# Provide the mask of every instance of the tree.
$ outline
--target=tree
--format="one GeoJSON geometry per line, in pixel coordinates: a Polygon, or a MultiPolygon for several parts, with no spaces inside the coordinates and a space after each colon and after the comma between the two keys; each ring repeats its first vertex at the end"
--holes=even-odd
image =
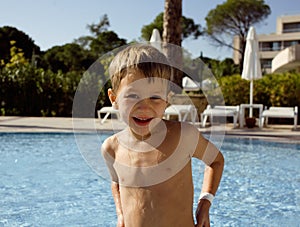
{"type": "Polygon", "coordinates": [[[182,0],[165,0],[165,5],[163,21],[163,41],[167,43],[175,44],[176,45],[181,46],[182,36],[181,38],[182,31],[182,27],[180,23],[177,23],[181,20],[182,14],[182,0]]]}
{"type": "Polygon", "coordinates": [[[107,52],[124,45],[126,45],[126,40],[118,37],[118,36],[115,32],[111,31],[105,31],[103,32],[102,32],[92,39],[90,45],[90,50],[94,56],[99,57],[107,52]]]}
{"type": "MultiPolygon", "coordinates": [[[[200,35],[204,34],[202,33],[200,24],[195,24],[193,20],[193,19],[182,16],[181,19],[182,39],[189,38],[187,37],[193,36],[194,39],[197,39],[200,35]]],[[[150,40],[151,35],[154,28],[158,29],[161,35],[162,33],[163,35],[163,20],[164,14],[163,12],[156,16],[156,17],[153,22],[147,25],[143,26],[142,30],[141,31],[141,37],[145,40],[150,40]]]]}
{"type": "Polygon", "coordinates": [[[109,20],[107,14],[104,14],[100,20],[98,24],[95,24],[87,25],[87,27],[90,31],[90,32],[96,36],[100,35],[103,32],[107,31],[107,30],[110,25],[109,20]]]}
{"type": "Polygon", "coordinates": [[[219,5],[214,9],[209,12],[205,19],[206,21],[206,33],[215,44],[220,47],[225,46],[230,48],[235,49],[232,43],[233,36],[238,36],[240,43],[240,49],[236,50],[241,54],[240,69],[242,73],[242,67],[244,52],[245,51],[246,37],[250,27],[255,24],[259,23],[266,19],[271,12],[270,7],[265,4],[264,0],[228,0],[224,3],[219,5]]]}
{"type": "Polygon", "coordinates": [[[113,31],[109,31],[108,28],[110,24],[107,16],[106,14],[100,18],[100,21],[96,24],[87,25],[87,27],[92,35],[88,36],[84,36],[74,41],[77,43],[85,49],[89,50],[92,55],[94,56],[95,60],[100,56],[106,53],[107,52],[124,45],[126,45],[126,40],[118,37],[118,35],[113,31]]]}
{"type": "Polygon", "coordinates": [[[39,53],[40,55],[40,47],[34,44],[34,42],[28,35],[14,27],[6,26],[0,28],[0,60],[3,60],[5,64],[9,62],[12,56],[11,55],[10,51],[12,46],[16,47],[16,48],[21,50],[24,55],[25,59],[32,61],[31,60],[34,54],[38,55],[39,53]]]}
{"type": "Polygon", "coordinates": [[[44,55],[42,57],[42,61],[41,63],[44,69],[49,69],[53,71],[54,72],[62,71],[64,73],[71,71],[83,71],[87,69],[94,61],[95,59],[91,56],[87,50],[83,49],[80,45],[74,43],[70,43],[62,46],[55,46],[46,51],[44,55]]]}
{"type": "MultiPolygon", "coordinates": [[[[176,45],[181,47],[182,35],[182,27],[180,23],[177,23],[181,20],[182,14],[182,0],[165,0],[165,4],[163,22],[163,42],[176,45]]],[[[182,57],[183,55],[181,49],[172,48],[164,48],[164,51],[167,57],[173,64],[177,66],[178,70],[176,69],[174,70],[173,75],[171,79],[173,82],[179,86],[181,86],[182,76],[183,78],[182,69],[182,57]]],[[[177,89],[173,89],[175,93],[178,92],[177,89]]]]}

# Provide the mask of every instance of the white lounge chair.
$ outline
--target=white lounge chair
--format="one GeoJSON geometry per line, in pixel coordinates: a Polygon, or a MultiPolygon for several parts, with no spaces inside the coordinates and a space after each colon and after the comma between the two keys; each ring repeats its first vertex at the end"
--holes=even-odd
{"type": "Polygon", "coordinates": [[[213,121],[213,117],[233,117],[234,127],[236,127],[239,116],[239,105],[235,106],[216,106],[212,107],[209,104],[201,115],[201,121],[202,127],[205,127],[208,117],[210,118],[211,125],[213,121]]]}
{"type": "Polygon", "coordinates": [[[189,116],[191,120],[194,125],[197,119],[197,111],[194,105],[181,105],[173,104],[169,106],[168,106],[165,111],[164,117],[168,120],[170,119],[170,116],[174,115],[178,117],[178,121],[186,121],[189,116]]]}
{"type": "Polygon", "coordinates": [[[294,119],[294,129],[298,128],[297,127],[298,108],[298,106],[294,106],[296,107],[271,107],[268,109],[263,111],[261,120],[261,124],[263,127],[264,123],[265,123],[267,127],[268,122],[268,118],[290,118],[294,119]]]}
{"type": "Polygon", "coordinates": [[[210,79],[206,79],[201,82],[196,81],[186,76],[182,78],[182,84],[183,90],[188,92],[189,91],[198,91],[203,88],[207,89],[211,89],[212,85],[212,81],[210,79]]]}
{"type": "Polygon", "coordinates": [[[97,111],[97,114],[101,124],[102,124],[106,121],[109,116],[109,115],[114,114],[116,115],[118,120],[120,119],[119,112],[119,111],[110,106],[111,107],[105,106],[107,107],[102,107],[101,109],[97,111]],[[104,118],[102,120],[101,118],[101,114],[105,114],[104,118]]]}

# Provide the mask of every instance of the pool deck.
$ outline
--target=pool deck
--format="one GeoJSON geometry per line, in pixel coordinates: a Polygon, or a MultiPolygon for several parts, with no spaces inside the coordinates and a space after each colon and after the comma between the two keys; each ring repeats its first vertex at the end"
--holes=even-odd
{"type": "MultiPolygon", "coordinates": [[[[125,124],[115,119],[107,120],[104,124],[100,124],[99,119],[81,118],[46,117],[29,117],[7,116],[0,116],[0,132],[26,133],[43,132],[58,132],[56,133],[66,132],[70,133],[77,132],[114,131],[118,131],[123,129],[125,124]]],[[[260,138],[273,140],[277,140],[295,143],[300,143],[300,126],[295,130],[292,129],[293,125],[269,125],[268,127],[247,129],[249,128],[233,128],[233,124],[227,124],[225,125],[216,125],[203,128],[198,127],[201,132],[206,133],[225,133],[226,136],[260,138]]]]}

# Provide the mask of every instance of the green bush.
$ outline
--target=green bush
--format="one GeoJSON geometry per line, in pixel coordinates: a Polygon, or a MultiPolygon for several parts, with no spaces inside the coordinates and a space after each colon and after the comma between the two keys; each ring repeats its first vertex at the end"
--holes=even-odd
{"type": "Polygon", "coordinates": [[[65,105],[67,104],[74,92],[74,88],[70,82],[69,75],[63,75],[60,73],[54,74],[53,72],[35,68],[30,65],[25,65],[11,68],[6,67],[1,70],[0,78],[1,94],[0,100],[1,100],[2,115],[41,116],[55,116],[70,115],[71,111],[65,105]]]}
{"type": "MultiPolygon", "coordinates": [[[[0,70],[0,115],[15,116],[13,115],[24,116],[53,116],[68,117],[72,116],[73,99],[83,73],[74,71],[65,73],[58,71],[56,74],[49,70],[39,69],[28,64],[11,67],[5,67],[0,70]]],[[[99,76],[90,81],[85,93],[90,96],[90,90],[96,90],[91,88],[91,86],[95,86],[99,87],[99,93],[97,101],[95,104],[95,112],[102,106],[107,104],[106,90],[110,86],[109,83],[105,84],[104,89],[100,90],[101,86],[99,76]]]]}
{"type": "MultiPolygon", "coordinates": [[[[74,96],[82,77],[83,73],[74,71],[65,73],[59,72],[55,73],[49,70],[39,69],[27,63],[22,65],[14,65],[10,67],[3,67],[0,71],[0,115],[37,116],[59,116],[70,117],[72,114],[72,109],[74,96]]],[[[273,74],[265,75],[262,79],[254,81],[254,87],[253,102],[262,104],[265,106],[300,106],[300,74],[296,73],[286,73],[282,74],[273,74]]],[[[224,98],[226,105],[238,105],[242,103],[249,103],[249,81],[241,79],[241,75],[233,75],[231,76],[221,77],[218,79],[224,98]]],[[[98,70],[99,74],[93,75],[90,70],[91,75],[85,78],[88,86],[84,86],[77,90],[90,96],[90,90],[99,91],[97,102],[93,104],[95,107],[95,111],[104,105],[110,105],[106,93],[107,88],[111,85],[109,82],[103,85],[106,80],[108,75],[105,74],[107,68],[106,64],[102,63],[104,68],[98,70]]]]}
{"type": "MultiPolygon", "coordinates": [[[[300,106],[300,73],[284,73],[282,74],[272,74],[264,75],[262,79],[254,81],[253,98],[253,102],[262,104],[265,106],[300,106]]],[[[250,83],[249,81],[242,79],[240,75],[234,75],[232,76],[222,77],[218,80],[221,87],[226,105],[237,105],[243,103],[249,103],[250,83]]]]}

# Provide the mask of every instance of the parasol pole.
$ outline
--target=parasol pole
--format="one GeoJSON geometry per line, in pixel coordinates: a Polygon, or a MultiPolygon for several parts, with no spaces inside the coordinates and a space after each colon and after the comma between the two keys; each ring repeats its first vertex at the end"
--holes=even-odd
{"type": "Polygon", "coordinates": [[[252,109],[253,101],[253,80],[251,80],[250,83],[250,102],[249,113],[249,117],[252,118],[253,116],[253,107],[252,109]]]}

